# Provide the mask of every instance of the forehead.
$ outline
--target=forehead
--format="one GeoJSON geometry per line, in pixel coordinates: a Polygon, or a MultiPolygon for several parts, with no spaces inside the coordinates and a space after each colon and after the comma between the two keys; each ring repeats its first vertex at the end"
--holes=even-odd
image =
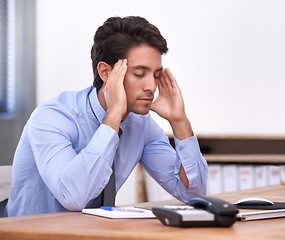
{"type": "Polygon", "coordinates": [[[140,45],[134,47],[129,50],[127,55],[128,65],[129,68],[139,68],[150,69],[155,71],[158,69],[162,68],[161,54],[158,50],[147,45],[140,45]]]}

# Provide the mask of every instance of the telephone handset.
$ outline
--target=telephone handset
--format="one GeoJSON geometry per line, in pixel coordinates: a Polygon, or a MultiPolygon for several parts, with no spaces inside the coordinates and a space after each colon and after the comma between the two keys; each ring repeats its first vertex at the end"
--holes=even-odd
{"type": "Polygon", "coordinates": [[[228,227],[236,222],[236,214],[238,213],[238,209],[233,205],[221,199],[213,197],[206,196],[204,197],[193,197],[187,204],[189,205],[181,205],[157,207],[151,208],[155,216],[165,225],[180,227],[228,227]]]}

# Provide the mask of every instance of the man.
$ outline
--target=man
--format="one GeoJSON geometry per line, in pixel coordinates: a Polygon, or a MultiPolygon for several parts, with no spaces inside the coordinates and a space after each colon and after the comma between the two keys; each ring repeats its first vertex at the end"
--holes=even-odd
{"type": "Polygon", "coordinates": [[[190,123],[186,116],[181,92],[169,69],[164,69],[161,62],[161,55],[167,52],[167,44],[157,28],[141,17],[129,17],[123,18],[115,17],[107,20],[95,33],[91,54],[94,77],[93,87],[77,92],[65,92],[38,107],[31,116],[24,129],[14,157],[12,188],[4,216],[14,216],[65,211],[79,211],[87,207],[98,207],[102,205],[114,205],[114,196],[108,196],[119,190],[137,163],[141,164],[157,182],[171,194],[185,203],[193,196],[204,195],[207,177],[207,164],[200,152],[196,136],[194,136],[190,123]],[[176,152],[170,145],[168,139],[149,114],[150,109],[169,121],[173,131],[176,147],[176,152]],[[154,93],[158,87],[159,93],[154,101],[154,93]]]}

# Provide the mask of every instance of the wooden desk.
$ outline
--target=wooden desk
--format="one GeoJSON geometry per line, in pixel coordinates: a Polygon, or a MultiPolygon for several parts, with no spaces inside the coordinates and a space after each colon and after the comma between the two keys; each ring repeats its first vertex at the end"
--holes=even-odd
{"type": "MultiPolygon", "coordinates": [[[[85,215],[77,212],[70,212],[66,213],[57,213],[19,217],[4,218],[0,219],[0,240],[12,239],[15,240],[20,239],[55,240],[59,239],[63,240],[84,239],[122,239],[126,240],[131,239],[169,239],[173,240],[184,239],[212,239],[222,240],[225,239],[237,239],[241,240],[248,239],[285,239],[285,234],[284,230],[285,224],[285,218],[263,220],[244,222],[236,222],[231,228],[180,228],[165,226],[160,223],[158,219],[107,219],[89,215],[85,215]]],[[[272,186],[263,188],[232,193],[227,193],[215,195],[233,203],[241,198],[254,196],[268,198],[274,201],[285,201],[285,186],[272,186]]],[[[172,199],[170,202],[175,203],[172,199]]]]}

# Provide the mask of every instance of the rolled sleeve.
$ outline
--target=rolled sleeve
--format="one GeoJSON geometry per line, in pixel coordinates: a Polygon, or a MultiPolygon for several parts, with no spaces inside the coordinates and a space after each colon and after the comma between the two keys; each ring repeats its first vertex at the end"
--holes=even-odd
{"type": "Polygon", "coordinates": [[[101,124],[88,145],[88,148],[90,148],[93,150],[90,152],[97,152],[100,156],[104,156],[104,159],[108,161],[111,167],[113,162],[114,156],[118,147],[119,139],[118,135],[116,131],[110,127],[104,124],[101,124]],[[108,139],[108,141],[100,141],[100,144],[98,144],[98,139],[108,139]]]}
{"type": "Polygon", "coordinates": [[[178,159],[177,164],[178,164],[180,168],[181,163],[185,169],[185,172],[193,163],[194,165],[197,161],[201,161],[201,154],[200,149],[196,135],[193,135],[195,136],[182,140],[177,139],[174,135],[174,139],[176,148],[176,152],[178,156],[178,159]]]}
{"type": "Polygon", "coordinates": [[[184,190],[186,190],[185,194],[182,198],[183,202],[188,201],[190,196],[197,195],[206,195],[206,185],[208,173],[208,166],[206,161],[203,157],[201,153],[197,137],[195,134],[194,136],[183,140],[180,140],[174,137],[176,151],[177,157],[176,164],[176,168],[175,166],[176,171],[180,171],[181,163],[184,168],[187,177],[189,181],[189,188],[184,190]]]}

